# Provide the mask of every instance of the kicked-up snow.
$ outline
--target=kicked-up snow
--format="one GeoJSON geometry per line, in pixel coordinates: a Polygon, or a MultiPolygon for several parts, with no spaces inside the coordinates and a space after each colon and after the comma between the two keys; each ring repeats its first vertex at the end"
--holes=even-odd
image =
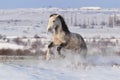
{"type": "Polygon", "coordinates": [[[22,60],[16,60],[12,61],[8,60],[4,61],[1,61],[0,66],[0,80],[120,80],[120,61],[120,57],[118,56],[103,56],[99,54],[90,56],[85,59],[77,55],[72,55],[74,54],[70,53],[64,52],[66,53],[62,53],[67,57],[63,58],[62,58],[56,55],[52,59],[47,61],[38,57],[38,59],[22,60]]]}
{"type": "Polygon", "coordinates": [[[57,61],[58,62],[54,61],[38,61],[34,63],[34,61],[30,62],[28,60],[29,64],[25,65],[27,63],[21,64],[23,62],[13,63],[0,63],[0,80],[120,80],[120,67],[118,66],[94,66],[90,65],[86,66],[82,65],[78,66],[70,65],[65,64],[65,62],[57,61]]]}

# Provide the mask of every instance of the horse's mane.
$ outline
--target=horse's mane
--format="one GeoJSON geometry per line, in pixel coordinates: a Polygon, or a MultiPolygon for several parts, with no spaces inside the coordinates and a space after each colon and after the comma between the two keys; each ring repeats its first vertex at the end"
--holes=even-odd
{"type": "Polygon", "coordinates": [[[56,14],[51,14],[50,17],[54,16],[55,15],[59,15],[55,13],[56,14]]]}
{"type": "Polygon", "coordinates": [[[62,25],[62,28],[65,33],[70,33],[70,32],[65,22],[63,17],[61,15],[55,14],[51,14],[50,17],[55,16],[53,15],[58,15],[58,17],[61,21],[62,25]]]}

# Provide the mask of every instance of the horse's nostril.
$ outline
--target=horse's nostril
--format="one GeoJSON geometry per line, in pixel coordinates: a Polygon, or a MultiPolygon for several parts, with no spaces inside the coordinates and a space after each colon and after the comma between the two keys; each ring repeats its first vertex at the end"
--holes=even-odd
{"type": "Polygon", "coordinates": [[[51,30],[49,29],[51,28],[47,28],[47,31],[51,30]]]}
{"type": "Polygon", "coordinates": [[[47,31],[50,32],[51,32],[51,28],[48,28],[47,31]]]}
{"type": "Polygon", "coordinates": [[[48,31],[51,31],[51,29],[48,29],[48,31]]]}

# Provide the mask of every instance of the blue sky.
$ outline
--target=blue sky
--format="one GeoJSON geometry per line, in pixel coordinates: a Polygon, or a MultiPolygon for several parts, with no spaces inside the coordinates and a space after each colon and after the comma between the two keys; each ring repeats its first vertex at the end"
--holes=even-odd
{"type": "Polygon", "coordinates": [[[32,8],[47,7],[51,6],[53,7],[68,8],[77,8],[85,6],[98,6],[104,8],[120,8],[120,0],[0,0],[0,9],[7,9],[22,8],[32,8]]]}

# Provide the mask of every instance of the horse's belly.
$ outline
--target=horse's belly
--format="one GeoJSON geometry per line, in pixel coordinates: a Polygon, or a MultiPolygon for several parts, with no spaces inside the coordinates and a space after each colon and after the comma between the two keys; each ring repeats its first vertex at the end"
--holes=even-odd
{"type": "Polygon", "coordinates": [[[68,49],[72,49],[77,50],[75,49],[80,49],[80,45],[79,41],[80,43],[79,39],[73,36],[72,36],[67,46],[65,47],[68,49]]]}
{"type": "Polygon", "coordinates": [[[66,47],[68,49],[74,49],[75,50],[80,49],[79,43],[74,42],[70,42],[66,47]]]}
{"type": "Polygon", "coordinates": [[[80,48],[80,47],[73,44],[72,46],[70,45],[66,46],[66,49],[72,49],[76,50],[80,48]]]}

